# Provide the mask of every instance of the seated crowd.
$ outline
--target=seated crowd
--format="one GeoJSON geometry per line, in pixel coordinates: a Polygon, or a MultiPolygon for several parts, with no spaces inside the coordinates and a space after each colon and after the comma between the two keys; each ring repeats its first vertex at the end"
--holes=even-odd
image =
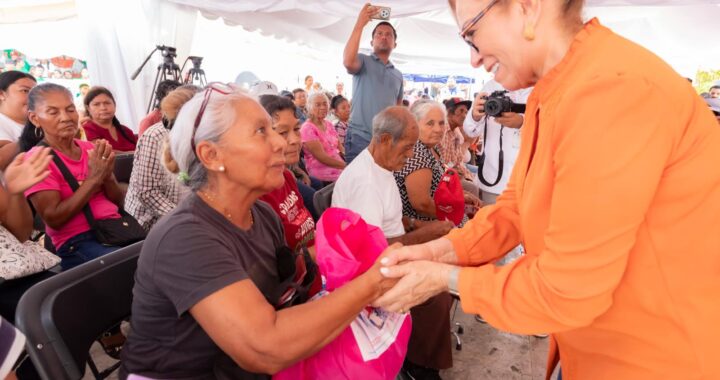
{"type": "MultiPolygon", "coordinates": [[[[329,96],[322,92],[311,93],[298,117],[298,104],[286,96],[269,93],[255,99],[234,86],[213,84],[205,88],[171,85],[147,119],[159,120],[143,130],[139,138],[115,116],[115,97],[106,87],[92,87],[84,98],[85,112],[79,113],[67,88],[51,83],[36,84],[31,77],[11,72],[0,75],[7,99],[0,104],[5,135],[0,154],[6,152],[6,190],[2,190],[3,228],[19,243],[27,240],[33,228],[33,212],[45,234],[45,247],[60,257],[60,270],[67,270],[120,248],[126,244],[109,245],[94,232],[96,223],[132,216],[147,234],[138,266],[130,335],[114,346],[109,343],[103,347],[115,356],[124,342],[122,376],[133,373],[155,376],[178,376],[225,371],[232,378],[249,373],[272,373],[317,350],[336,336],[359,311],[393,283],[372,270],[320,301],[301,306],[279,303],[287,279],[278,278],[276,259],[285,246],[292,252],[306,252],[305,260],[313,261],[315,224],[320,215],[313,202],[314,192],[339,180],[331,204],[358,212],[369,223],[381,227],[390,243],[417,244],[445,235],[455,224],[437,220],[430,204],[437,181],[447,163],[442,163],[436,146],[445,134],[445,109],[440,103],[431,103],[435,119],[429,121],[414,109],[392,106],[375,117],[373,143],[346,169],[343,141],[350,115],[350,101],[341,95],[329,96]],[[114,173],[116,156],[127,153],[134,154],[129,184],[119,184],[114,173]],[[218,311],[238,308],[237,319],[217,319],[218,311]],[[194,354],[167,362],[167,354],[178,350],[194,354]],[[292,332],[300,319],[313,334],[292,332]]],[[[408,359],[421,368],[449,368],[453,360],[448,342],[450,297],[446,294],[411,311],[415,321],[408,359]],[[444,326],[440,335],[431,332],[438,323],[444,326]]],[[[17,301],[27,288],[57,272],[47,272],[21,287],[12,287],[18,280],[8,281],[0,291],[14,290],[14,299],[3,304],[2,316],[12,322],[17,301]]],[[[306,285],[310,294],[323,287],[317,275],[306,285]]],[[[33,371],[18,369],[22,378],[33,378],[33,371]]]]}
{"type": "MultiPolygon", "coordinates": [[[[342,333],[359,314],[399,282],[391,277],[381,262],[403,246],[421,245],[458,232],[477,212],[495,212],[480,200],[493,203],[508,181],[496,187],[517,151],[504,155],[503,132],[518,133],[525,116],[508,111],[492,118],[484,114],[485,93],[478,94],[473,101],[455,97],[440,102],[424,99],[404,103],[402,76],[388,60],[397,34],[391,24],[380,22],[372,32],[374,54],[358,54],[360,35],[370,16],[366,5],[345,51],[344,65],[355,78],[353,98],[347,99],[339,82],[336,93],[325,92],[308,75],[304,88],[278,93],[274,85],[248,91],[231,84],[212,83],[204,88],[167,81],[160,84],[153,109],[142,121],[121,123],[116,114],[116,99],[108,88],[98,86],[88,89],[80,112],[69,89],[53,83],[37,84],[33,76],[15,71],[0,72],[0,166],[5,178],[0,190],[0,234],[7,247],[41,247],[55,254],[59,267],[10,278],[0,284],[0,316],[13,323],[19,297],[36,283],[143,240],[135,274],[129,336],[114,328],[99,340],[106,353],[121,360],[120,379],[138,375],[154,379],[265,379],[320,351],[342,333]],[[327,294],[316,260],[322,249],[320,220],[327,205],[356,212],[367,223],[380,229],[388,248],[367,271],[327,294]],[[486,158],[483,144],[499,147],[498,181],[488,182],[482,169],[498,163],[486,158]],[[118,180],[117,169],[133,163],[127,184],[118,180]],[[487,127],[498,129],[491,143],[487,127]],[[484,133],[469,136],[483,124],[484,133]]],[[[413,324],[401,372],[411,379],[440,379],[439,371],[453,366],[450,311],[453,300],[449,286],[398,314],[410,313],[413,324]]],[[[18,367],[20,380],[38,378],[31,360],[18,367]]],[[[714,103],[716,90],[708,103],[720,115],[720,106],[714,103]]]]}

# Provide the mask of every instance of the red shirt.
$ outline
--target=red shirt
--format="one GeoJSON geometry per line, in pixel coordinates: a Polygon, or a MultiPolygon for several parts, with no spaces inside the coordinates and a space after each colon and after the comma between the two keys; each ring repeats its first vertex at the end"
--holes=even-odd
{"type": "Polygon", "coordinates": [[[108,129],[103,128],[92,121],[88,121],[83,126],[86,136],[88,141],[93,141],[99,139],[104,139],[108,141],[114,150],[126,152],[130,152],[136,150],[137,137],[132,130],[124,126],[120,126],[126,137],[118,130],[117,137],[119,138],[116,140],[112,137],[108,129]]]}
{"type": "Polygon", "coordinates": [[[290,170],[284,170],[285,182],[283,186],[259,198],[269,204],[280,217],[284,229],[286,242],[290,248],[296,249],[303,244],[310,246],[314,245],[314,241],[315,223],[309,211],[305,206],[297,186],[296,179],[290,170]]]}

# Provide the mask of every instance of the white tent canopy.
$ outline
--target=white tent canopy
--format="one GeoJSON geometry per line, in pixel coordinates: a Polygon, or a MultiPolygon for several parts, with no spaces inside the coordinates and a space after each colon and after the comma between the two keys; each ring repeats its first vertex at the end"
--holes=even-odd
{"type": "MultiPolygon", "coordinates": [[[[127,99],[126,104],[119,102],[119,117],[132,127],[143,116],[160,56],[155,57],[137,80],[131,83],[129,76],[157,43],[177,47],[180,64],[190,54],[206,57],[203,65],[210,80],[231,81],[240,71],[253,71],[263,79],[297,83],[299,75],[314,74],[329,88],[332,80],[348,80],[341,64],[342,49],[364,1],[338,0],[73,0],[0,0],[0,33],[5,44],[34,56],[74,55],[87,60],[93,81],[111,87],[119,99],[127,99]],[[19,36],[9,42],[7,36],[19,36]]],[[[587,0],[585,18],[597,16],[606,26],[654,51],[684,76],[694,76],[697,68],[720,67],[720,45],[716,42],[720,31],[720,0],[587,0]]],[[[381,4],[392,8],[392,21],[398,29],[398,47],[391,58],[403,72],[478,75],[468,64],[468,49],[457,36],[457,28],[445,1],[385,0],[381,4]]],[[[369,31],[360,46],[369,49],[369,31]]]]}

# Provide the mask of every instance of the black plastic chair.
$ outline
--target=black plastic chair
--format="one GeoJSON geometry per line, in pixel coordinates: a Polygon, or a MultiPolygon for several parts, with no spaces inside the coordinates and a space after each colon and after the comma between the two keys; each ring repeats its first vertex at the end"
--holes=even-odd
{"type": "Polygon", "coordinates": [[[134,153],[120,153],[122,154],[117,154],[115,158],[114,173],[117,181],[123,183],[129,183],[132,171],[134,158],[134,153]]]}
{"type": "Polygon", "coordinates": [[[332,196],[334,188],[334,182],[315,192],[313,196],[313,204],[318,215],[321,216],[325,210],[331,206],[332,202],[332,196]]]}
{"type": "Polygon", "coordinates": [[[28,290],[20,300],[16,315],[16,325],[27,337],[27,350],[42,379],[63,380],[76,380],[82,378],[85,372],[85,363],[89,364],[96,379],[109,376],[119,366],[120,362],[99,373],[91,358],[89,351],[94,342],[106,332],[119,326],[121,322],[130,316],[135,273],[142,241],[58,274],[39,283],[28,290]]]}

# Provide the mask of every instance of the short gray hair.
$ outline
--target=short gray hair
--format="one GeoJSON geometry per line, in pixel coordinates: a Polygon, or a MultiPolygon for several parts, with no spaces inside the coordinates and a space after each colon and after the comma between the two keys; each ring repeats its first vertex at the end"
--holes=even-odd
{"type": "Polygon", "coordinates": [[[397,143],[402,138],[407,127],[408,117],[407,112],[398,112],[397,107],[388,107],[375,116],[372,121],[372,137],[378,141],[379,141],[381,135],[386,134],[391,136],[393,145],[397,143]]]}
{"type": "Polygon", "coordinates": [[[445,118],[447,115],[446,107],[442,104],[436,101],[432,100],[423,99],[417,101],[411,106],[410,111],[418,122],[422,119],[426,117],[429,112],[434,108],[441,110],[445,118]]]}
{"type": "MultiPolygon", "coordinates": [[[[205,97],[205,91],[196,94],[193,98],[183,105],[170,132],[169,139],[170,150],[174,160],[177,164],[184,184],[195,191],[206,185],[208,180],[208,172],[196,155],[191,144],[195,120],[205,97]]],[[[194,141],[196,145],[203,141],[218,142],[223,134],[234,124],[237,116],[235,106],[240,101],[252,99],[243,89],[234,89],[230,94],[224,95],[214,91],[209,95],[210,97],[195,134],[194,141]]]]}
{"type": "Polygon", "coordinates": [[[318,91],[319,92],[314,92],[309,95],[307,100],[306,107],[308,114],[312,114],[315,110],[314,99],[318,97],[322,97],[326,100],[328,104],[328,108],[329,108],[330,100],[329,100],[324,92],[318,91]]]}

